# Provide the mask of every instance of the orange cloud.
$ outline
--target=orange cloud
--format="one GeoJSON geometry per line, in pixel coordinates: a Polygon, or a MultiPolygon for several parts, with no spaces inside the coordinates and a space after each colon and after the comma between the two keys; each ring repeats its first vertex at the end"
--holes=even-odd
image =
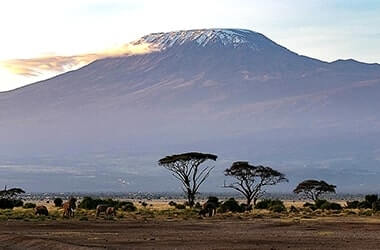
{"type": "Polygon", "coordinates": [[[127,44],[119,48],[111,49],[103,51],[103,52],[86,54],[70,56],[50,56],[26,59],[14,59],[8,60],[1,62],[1,65],[14,74],[20,75],[28,77],[35,77],[47,72],[55,72],[60,73],[74,68],[83,66],[91,62],[101,58],[122,56],[129,55],[144,54],[158,50],[149,43],[141,43],[135,45],[131,44],[127,44]]]}

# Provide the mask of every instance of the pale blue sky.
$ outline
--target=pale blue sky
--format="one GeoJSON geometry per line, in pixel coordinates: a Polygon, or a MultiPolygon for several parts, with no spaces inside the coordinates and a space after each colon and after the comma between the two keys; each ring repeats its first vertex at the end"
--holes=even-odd
{"type": "MultiPolygon", "coordinates": [[[[69,0],[63,1],[41,0],[9,0],[0,2],[0,90],[7,90],[51,76],[62,71],[41,71],[41,74],[34,76],[17,75],[16,64],[11,72],[3,63],[23,63],[19,60],[8,61],[14,59],[25,59],[56,56],[82,55],[119,47],[148,33],[184,29],[220,27],[250,29],[264,34],[276,42],[300,54],[328,61],[351,58],[366,62],[380,62],[380,1],[368,0],[270,0],[263,1],[245,0],[194,1],[104,0],[69,0]]],[[[68,65],[64,70],[71,69],[68,65]]]]}

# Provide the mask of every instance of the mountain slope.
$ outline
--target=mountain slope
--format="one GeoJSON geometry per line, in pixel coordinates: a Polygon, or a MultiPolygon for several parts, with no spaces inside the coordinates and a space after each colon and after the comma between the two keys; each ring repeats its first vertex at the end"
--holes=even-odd
{"type": "MultiPolygon", "coordinates": [[[[151,176],[161,176],[166,174],[153,165],[159,156],[187,150],[204,150],[221,154],[223,166],[236,159],[265,162],[290,173],[301,166],[310,165],[304,176],[298,172],[296,176],[322,178],[321,166],[331,168],[339,172],[332,179],[339,182],[341,176],[353,169],[360,169],[354,175],[367,171],[378,171],[376,166],[380,148],[380,144],[367,138],[376,138],[380,131],[380,65],[360,63],[353,60],[340,60],[330,63],[299,55],[277,44],[261,34],[252,31],[236,29],[205,29],[151,34],[136,40],[132,44],[150,43],[153,49],[149,54],[106,58],[94,62],[82,68],[13,91],[0,93],[0,145],[3,164],[24,165],[33,159],[33,167],[44,165],[48,169],[61,164],[63,176],[91,176],[99,182],[105,182],[104,188],[120,188],[110,180],[121,174],[130,175],[135,179],[151,176]],[[344,149],[348,140],[358,146],[344,149]],[[328,152],[323,150],[332,144],[336,146],[328,152]],[[364,158],[367,166],[359,165],[364,158]],[[331,155],[331,150],[335,150],[336,157],[331,155]],[[105,181],[106,176],[111,176],[109,182],[105,181]],[[143,151],[152,157],[144,157],[143,151]],[[104,170],[104,164],[110,166],[104,170]],[[260,146],[254,144],[259,140],[260,146]]],[[[81,183],[83,177],[78,177],[77,189],[90,188],[90,183],[81,183]]],[[[12,178],[21,181],[13,172],[12,178]]],[[[148,186],[144,189],[158,189],[148,186]]],[[[137,189],[136,183],[130,187],[137,189]]]]}

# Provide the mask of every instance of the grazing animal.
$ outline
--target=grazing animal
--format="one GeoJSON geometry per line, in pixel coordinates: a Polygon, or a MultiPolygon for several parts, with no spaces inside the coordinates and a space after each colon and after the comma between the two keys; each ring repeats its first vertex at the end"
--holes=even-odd
{"type": "Polygon", "coordinates": [[[106,211],[108,207],[107,205],[101,204],[102,205],[98,205],[96,208],[96,216],[97,218],[100,214],[100,213],[104,212],[102,213],[106,213],[106,211]]]}
{"type": "Polygon", "coordinates": [[[211,217],[216,214],[217,205],[213,202],[206,202],[203,206],[203,208],[199,213],[200,216],[206,216],[208,214],[209,217],[211,217]]]}
{"type": "Polygon", "coordinates": [[[76,208],[76,198],[72,197],[68,201],[63,204],[64,213],[63,214],[64,217],[74,217],[74,212],[76,208]]]}
{"type": "Polygon", "coordinates": [[[35,215],[43,215],[48,216],[48,210],[46,206],[40,205],[41,206],[36,206],[34,210],[35,210],[35,215]]]}
{"type": "Polygon", "coordinates": [[[106,216],[116,216],[116,209],[113,207],[108,207],[105,212],[106,216]]]}

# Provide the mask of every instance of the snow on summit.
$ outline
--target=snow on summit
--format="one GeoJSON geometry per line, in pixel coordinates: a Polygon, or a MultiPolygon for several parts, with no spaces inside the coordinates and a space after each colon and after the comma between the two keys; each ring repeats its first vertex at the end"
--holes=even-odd
{"type": "Polygon", "coordinates": [[[211,45],[219,44],[225,46],[236,48],[242,46],[250,48],[254,50],[260,50],[258,42],[264,39],[269,40],[260,34],[249,30],[241,29],[197,29],[195,30],[185,30],[163,33],[165,32],[154,33],[144,36],[136,41],[132,42],[132,44],[136,45],[144,43],[150,43],[160,50],[164,50],[169,48],[187,43],[192,43],[200,47],[207,47],[211,45]]]}

